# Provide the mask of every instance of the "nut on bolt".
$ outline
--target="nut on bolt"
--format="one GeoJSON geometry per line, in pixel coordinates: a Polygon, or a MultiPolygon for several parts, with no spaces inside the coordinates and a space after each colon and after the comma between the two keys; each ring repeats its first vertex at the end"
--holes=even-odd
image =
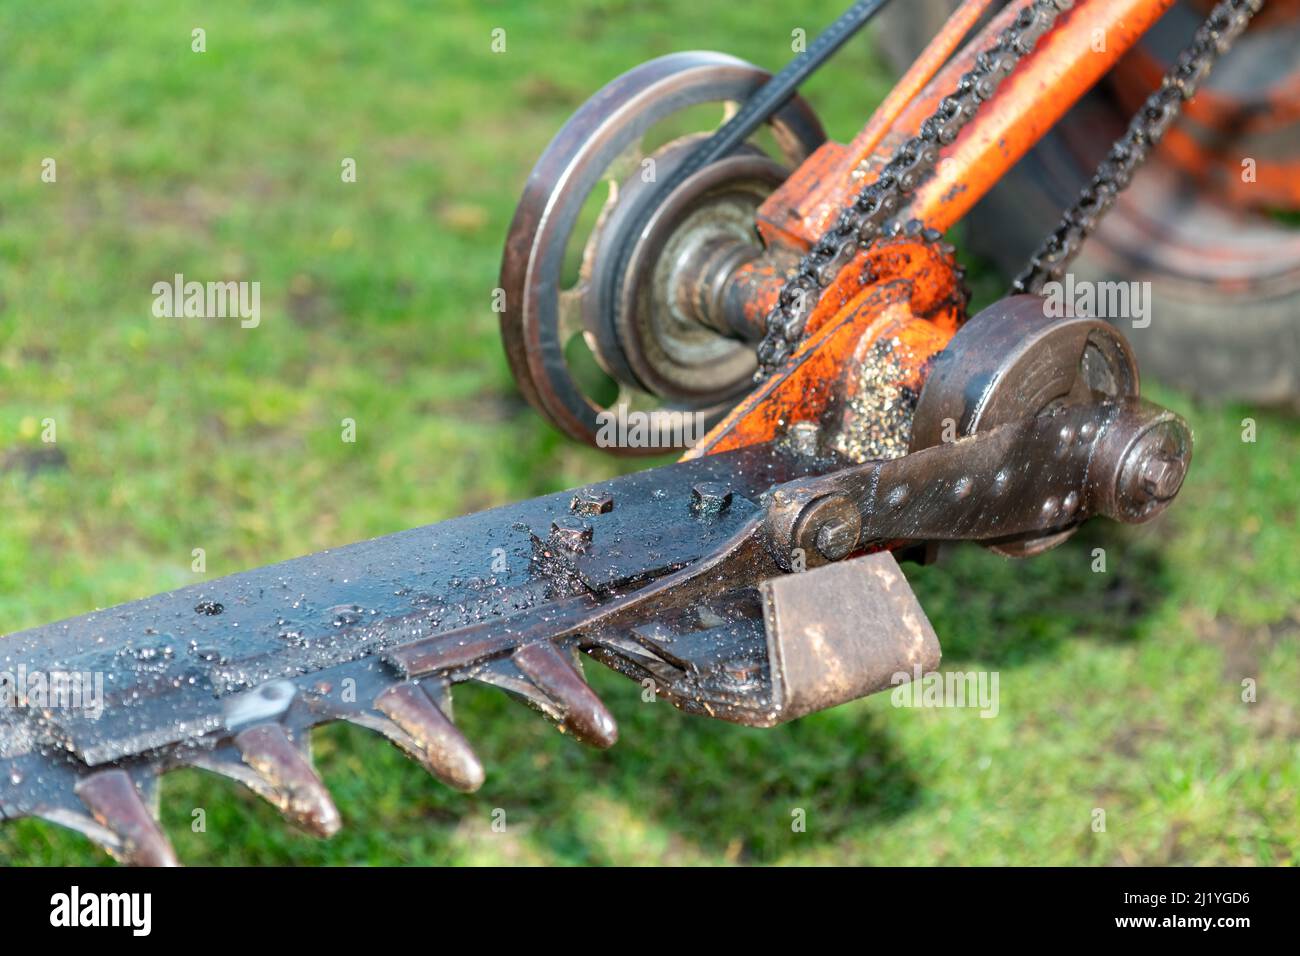
{"type": "Polygon", "coordinates": [[[591,516],[610,512],[614,505],[614,499],[611,493],[586,490],[578,491],[573,497],[569,509],[576,514],[591,516]]]}
{"type": "Polygon", "coordinates": [[[840,560],[852,552],[857,546],[862,524],[861,515],[856,505],[844,494],[833,494],[816,499],[805,506],[795,525],[794,538],[795,547],[802,549],[811,564],[840,560]]]}
{"type": "Polygon", "coordinates": [[[695,483],[692,489],[692,511],[703,514],[717,513],[727,508],[731,503],[733,496],[732,490],[723,483],[710,481],[695,483]]]}
{"type": "Polygon", "coordinates": [[[1103,513],[1129,523],[1142,523],[1161,513],[1177,495],[1189,469],[1192,450],[1192,436],[1189,428],[1181,418],[1156,406],[1147,405],[1120,419],[1106,431],[1115,433],[1114,451],[1109,451],[1099,472],[1110,476],[1110,489],[1104,500],[1103,513]]]}
{"type": "Polygon", "coordinates": [[[1157,501],[1164,501],[1173,498],[1179,489],[1186,473],[1185,460],[1170,456],[1158,456],[1146,460],[1143,464],[1141,475],[1142,489],[1157,501]]]}
{"type": "Polygon", "coordinates": [[[833,517],[818,529],[815,541],[816,548],[823,556],[833,561],[841,559],[852,551],[857,542],[857,528],[849,521],[841,517],[833,517]]]}
{"type": "Polygon", "coordinates": [[[553,519],[551,530],[551,537],[559,545],[571,551],[578,552],[584,550],[593,539],[593,529],[589,522],[581,518],[569,516],[553,519]]]}

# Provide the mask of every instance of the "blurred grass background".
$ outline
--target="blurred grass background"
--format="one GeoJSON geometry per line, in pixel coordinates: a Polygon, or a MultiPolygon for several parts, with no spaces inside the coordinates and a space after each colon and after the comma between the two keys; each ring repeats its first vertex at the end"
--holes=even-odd
{"type": "MultiPolygon", "coordinates": [[[[205,548],[209,577],[595,480],[625,466],[562,440],[520,401],[506,369],[489,300],[512,207],[533,160],[570,113],[606,80],[650,57],[685,48],[718,48],[775,69],[789,57],[791,30],[815,31],[839,13],[840,0],[730,4],[681,0],[439,1],[151,3],[45,0],[0,10],[0,633],[192,583],[191,549],[205,548]],[[235,320],[154,319],[151,284],[179,272],[201,279],[256,279],[262,283],[262,326],[244,331],[235,320]],[[357,443],[338,440],[343,417],[357,420],[357,443]],[[342,158],[356,158],[358,182],[340,182],[342,158]],[[206,29],[207,53],[191,53],[192,28],[206,29]],[[490,52],[493,28],[506,29],[507,53],[490,52]],[[57,160],[57,183],[40,181],[43,158],[57,160]],[[43,419],[56,420],[57,445],[40,441],[43,419]]],[[[977,548],[956,549],[942,565],[908,571],[945,647],[945,668],[1000,672],[1001,715],[985,721],[972,710],[895,710],[882,695],[767,732],[737,728],[641,703],[638,687],[591,665],[587,671],[621,723],[622,741],[607,754],[580,748],[495,691],[467,688],[458,695],[458,718],[490,771],[486,786],[468,798],[443,789],[379,739],[343,726],[317,733],[318,758],[347,826],[324,844],[289,830],[272,810],[232,784],[189,770],[164,781],[164,821],[183,859],[194,864],[506,863],[1293,864],[1300,849],[1300,560],[1296,546],[1300,423],[1250,408],[1197,408],[1181,394],[1153,391],[1193,421],[1197,456],[1179,505],[1152,527],[1095,525],[1042,559],[1012,565],[977,548]],[[1242,679],[1258,680],[1258,702],[1242,703],[1242,679]],[[191,832],[192,809],[206,810],[207,832],[191,832]],[[791,832],[792,809],[806,810],[807,832],[791,832]],[[1107,573],[1090,570],[1096,547],[1107,550],[1107,573]],[[491,830],[493,808],[507,811],[506,833],[491,830]],[[1257,421],[1257,442],[1241,441],[1245,417],[1257,421]],[[1106,832],[1092,831],[1093,808],[1106,810],[1106,832]]],[[[859,38],[805,90],[835,138],[849,138],[890,85],[871,38],[859,38]]],[[[83,838],[25,820],[0,828],[0,861],[22,864],[92,864],[107,860],[83,838]]],[[[982,304],[1001,287],[987,274],[977,284],[982,304]]]]}

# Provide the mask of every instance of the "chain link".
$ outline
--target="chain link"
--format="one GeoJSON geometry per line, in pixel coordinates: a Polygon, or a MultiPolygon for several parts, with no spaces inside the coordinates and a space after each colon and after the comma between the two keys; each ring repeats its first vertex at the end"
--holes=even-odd
{"type": "Polygon", "coordinates": [[[835,225],[820,237],[781,288],[777,304],[765,319],[765,335],[758,347],[759,368],[755,377],[760,382],[785,361],[801,341],[807,320],[816,306],[821,294],[856,256],[859,249],[894,230],[886,225],[937,162],[940,148],[951,143],[977,110],[980,104],[992,97],[1001,82],[1054,24],[1060,13],[1071,8],[1075,0],[1032,0],[1019,11],[1012,25],[1003,31],[996,42],[977,56],[973,69],[962,76],[955,91],[940,102],[938,109],[921,124],[919,133],[899,147],[875,181],[864,187],[850,205],[842,210],[835,225]]]}
{"type": "MultiPolygon", "coordinates": [[[[877,179],[862,190],[850,206],[842,210],[835,226],[820,237],[781,289],[776,307],[767,315],[765,335],[758,347],[759,367],[754,379],[761,381],[783,364],[803,339],[804,328],[821,295],[862,247],[900,228],[889,220],[937,162],[939,149],[951,143],[982,104],[1063,13],[1073,6],[1073,0],[1035,0],[1024,7],[994,45],[977,56],[974,68],[962,76],[955,92],[941,101],[937,110],[921,124],[920,133],[900,146],[877,179]]],[[[1080,247],[1179,114],[1180,108],[1261,8],[1265,0],[1221,0],[1198,30],[1192,41],[1113,147],[1086,188],[1014,283],[1014,292],[1039,292],[1045,282],[1060,277],[1080,247]]]]}
{"type": "Polygon", "coordinates": [[[1217,61],[1245,29],[1253,15],[1262,8],[1264,0],[1224,0],[1216,5],[1197,31],[1191,44],[1181,52],[1172,68],[1165,75],[1159,88],[1151,94],[1133,117],[1125,133],[1114,144],[1073,206],[1065,211],[1057,228],[1050,234],[1012,284],[1012,293],[1039,293],[1047,282],[1059,281],[1085,241],[1131,180],[1134,174],[1180,114],[1183,102],[1189,100],[1217,61]]]}

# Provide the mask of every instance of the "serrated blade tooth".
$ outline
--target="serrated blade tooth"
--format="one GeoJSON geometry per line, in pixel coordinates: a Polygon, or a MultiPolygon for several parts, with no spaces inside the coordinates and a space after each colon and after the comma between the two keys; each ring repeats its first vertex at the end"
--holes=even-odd
{"type": "Polygon", "coordinates": [[[244,761],[258,776],[264,785],[260,792],[294,822],[315,835],[327,838],[337,833],[341,826],[341,818],[326,787],[307,757],[292,742],[283,726],[277,723],[255,725],[238,733],[233,740],[244,761]]]}
{"type": "Polygon", "coordinates": [[[108,851],[123,863],[139,866],[180,866],[174,850],[126,771],[118,769],[109,769],[96,772],[82,779],[76,788],[76,793],[98,823],[111,832],[118,841],[116,846],[107,846],[108,851]]]}
{"type": "Polygon", "coordinates": [[[483,766],[459,730],[418,684],[408,681],[386,689],[374,700],[373,707],[387,717],[407,736],[407,740],[395,738],[396,743],[435,776],[448,785],[463,792],[473,792],[482,785],[485,776],[483,766]]]}
{"type": "Polygon", "coordinates": [[[601,748],[612,746],[618,738],[617,723],[600,699],[591,689],[566,653],[550,642],[539,642],[521,648],[514,653],[513,660],[523,674],[540,690],[555,702],[563,713],[562,725],[580,740],[601,748]]]}

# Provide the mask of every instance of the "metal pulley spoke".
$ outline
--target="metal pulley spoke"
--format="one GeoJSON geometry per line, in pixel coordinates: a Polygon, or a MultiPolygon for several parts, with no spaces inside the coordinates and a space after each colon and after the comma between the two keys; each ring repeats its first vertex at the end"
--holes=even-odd
{"type": "Polygon", "coordinates": [[[559,296],[559,317],[558,321],[559,339],[566,346],[574,335],[582,333],[584,329],[582,320],[583,304],[588,285],[585,280],[580,280],[578,284],[561,292],[559,296]]]}
{"type": "Polygon", "coordinates": [[[643,139],[639,137],[629,143],[611,162],[603,177],[610,183],[610,191],[607,205],[612,205],[617,202],[620,185],[629,178],[642,172],[642,164],[647,157],[645,152],[643,139]]]}

